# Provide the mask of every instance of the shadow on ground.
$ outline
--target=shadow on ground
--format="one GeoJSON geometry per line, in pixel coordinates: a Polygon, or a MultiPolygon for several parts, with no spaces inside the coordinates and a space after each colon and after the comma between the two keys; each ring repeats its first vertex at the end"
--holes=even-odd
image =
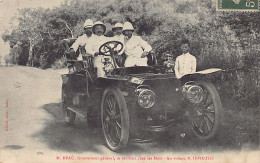
{"type": "MultiPolygon", "coordinates": [[[[86,119],[77,117],[74,125],[72,126],[65,124],[62,111],[60,108],[60,103],[51,103],[43,106],[42,105],[42,109],[45,109],[48,113],[52,115],[52,118],[46,122],[45,126],[42,131],[34,134],[33,137],[39,141],[48,145],[50,149],[53,149],[58,151],[75,152],[80,153],[87,152],[102,153],[106,150],[109,150],[106,145],[101,128],[90,128],[88,127],[86,119]]],[[[178,124],[170,130],[168,134],[163,134],[155,135],[155,139],[149,143],[129,143],[126,150],[120,154],[122,155],[137,154],[141,153],[146,154],[158,152],[206,152],[220,152],[224,150],[240,150],[242,147],[235,144],[227,143],[234,138],[234,134],[232,137],[232,130],[226,127],[224,127],[220,135],[217,139],[210,141],[206,142],[198,141],[198,139],[193,136],[189,128],[189,124],[178,124]],[[185,133],[185,137],[180,137],[181,133],[185,133]]]]}
{"type": "Polygon", "coordinates": [[[8,146],[4,146],[4,150],[5,149],[18,150],[24,148],[24,146],[16,145],[6,145],[8,146]]]}
{"type": "Polygon", "coordinates": [[[63,115],[62,111],[60,107],[60,103],[51,103],[43,106],[42,109],[44,109],[53,116],[50,120],[46,121],[44,129],[38,133],[34,134],[33,137],[43,143],[45,143],[52,149],[60,151],[75,152],[93,152],[100,153],[99,146],[105,144],[102,131],[100,128],[91,129],[87,126],[87,122],[83,119],[79,117],[77,117],[74,125],[68,125],[64,122],[63,115]]]}
{"type": "MultiPolygon", "coordinates": [[[[109,150],[107,146],[103,135],[102,128],[91,128],[89,127],[85,118],[77,116],[74,125],[70,125],[66,124],[64,120],[62,111],[60,107],[60,103],[51,103],[43,106],[40,108],[47,111],[53,117],[46,121],[45,126],[41,131],[32,135],[33,139],[34,139],[48,145],[49,148],[57,151],[74,152],[81,153],[86,152],[103,153],[105,149],[109,150]]],[[[129,144],[127,149],[123,153],[139,152],[144,150],[138,146],[140,145],[133,144],[129,144]]]]}

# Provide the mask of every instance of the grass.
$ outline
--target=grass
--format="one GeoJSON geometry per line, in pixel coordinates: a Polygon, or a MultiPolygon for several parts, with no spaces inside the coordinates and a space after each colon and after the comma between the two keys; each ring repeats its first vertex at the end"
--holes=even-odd
{"type": "Polygon", "coordinates": [[[224,127],[223,131],[222,138],[219,139],[219,143],[233,149],[245,149],[243,148],[250,149],[254,149],[258,148],[259,140],[259,107],[253,108],[247,108],[238,106],[230,109],[226,108],[225,112],[224,121],[224,127]]]}

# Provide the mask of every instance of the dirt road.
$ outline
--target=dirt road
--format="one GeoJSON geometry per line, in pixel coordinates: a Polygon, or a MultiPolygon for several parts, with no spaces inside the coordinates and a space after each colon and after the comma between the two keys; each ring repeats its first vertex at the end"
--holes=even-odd
{"type": "MultiPolygon", "coordinates": [[[[189,132],[183,127],[178,127],[174,129],[173,136],[161,135],[161,138],[151,143],[141,144],[129,143],[128,148],[123,153],[119,154],[113,153],[106,147],[102,132],[100,128],[92,129],[89,128],[85,119],[78,117],[74,126],[69,126],[64,123],[62,111],[60,108],[61,82],[60,74],[68,70],[61,70],[57,71],[51,70],[42,70],[34,68],[18,66],[11,67],[0,67],[0,123],[0,162],[77,162],[75,161],[84,162],[83,158],[94,157],[98,158],[97,162],[101,161],[103,156],[105,161],[112,160],[118,157],[122,160],[123,157],[129,157],[124,160],[148,161],[148,157],[153,157],[152,161],[169,162],[166,157],[176,158],[175,162],[185,162],[182,158],[201,156],[215,158],[209,162],[219,162],[221,158],[228,159],[234,159],[234,162],[241,160],[244,155],[240,153],[240,157],[234,158],[231,152],[224,156],[222,153],[215,153],[227,148],[222,145],[215,142],[207,143],[196,142],[192,143],[191,139],[187,138],[180,139],[176,134],[183,132],[189,132]],[[180,157],[179,161],[177,157],[180,157]]],[[[88,160],[88,162],[95,162],[94,160],[88,160]]],[[[260,158],[254,151],[253,154],[260,158]]]]}

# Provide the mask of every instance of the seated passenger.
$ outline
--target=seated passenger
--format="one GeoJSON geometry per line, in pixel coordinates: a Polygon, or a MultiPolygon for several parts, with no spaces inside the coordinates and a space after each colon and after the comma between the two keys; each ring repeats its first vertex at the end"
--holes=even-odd
{"type": "Polygon", "coordinates": [[[117,41],[119,41],[123,43],[124,41],[124,35],[122,34],[123,24],[119,23],[116,23],[114,27],[113,26],[112,30],[114,33],[114,37],[113,35],[112,40],[117,41]]]}
{"type": "Polygon", "coordinates": [[[93,34],[92,36],[88,41],[85,47],[86,53],[91,55],[96,58],[94,58],[94,67],[98,68],[97,69],[97,75],[98,77],[102,77],[105,76],[105,73],[103,69],[104,65],[101,60],[102,60],[103,56],[99,55],[99,50],[100,46],[106,42],[110,41],[110,39],[109,38],[104,36],[105,30],[106,32],[106,26],[100,21],[96,21],[98,22],[95,22],[92,28],[93,34]]]}
{"type": "Polygon", "coordinates": [[[163,60],[163,65],[164,65],[166,69],[165,68],[166,72],[174,72],[174,61],[173,57],[170,53],[166,52],[167,53],[164,53],[161,59],[163,60]]]}
{"type": "MultiPolygon", "coordinates": [[[[124,35],[122,34],[123,24],[119,23],[116,23],[114,27],[112,29],[113,33],[114,31],[114,36],[112,37],[112,41],[118,41],[124,44],[124,35]]],[[[120,67],[123,67],[125,62],[126,56],[124,52],[124,48],[118,55],[119,56],[116,56],[117,65],[120,67]]],[[[120,48],[119,46],[118,48],[120,48]]],[[[117,50],[116,48],[115,50],[117,50]]]]}
{"type": "MultiPolygon", "coordinates": [[[[92,31],[93,21],[89,19],[87,19],[84,24],[84,34],[77,38],[77,39],[73,44],[71,47],[70,51],[75,53],[78,50],[79,46],[85,46],[87,42],[91,37],[92,35],[92,31]]],[[[83,58],[84,57],[88,54],[82,53],[81,52],[83,58]]],[[[78,60],[80,57],[79,55],[78,60]]]]}
{"type": "Polygon", "coordinates": [[[189,53],[190,49],[190,42],[187,40],[183,40],[181,44],[182,55],[181,55],[177,57],[175,62],[175,66],[174,71],[175,69],[175,74],[178,79],[187,74],[191,74],[195,72],[196,72],[196,58],[192,55],[189,53]]]}
{"type": "Polygon", "coordinates": [[[124,51],[127,57],[125,63],[125,67],[140,66],[147,66],[147,57],[146,57],[148,54],[152,49],[152,47],[145,41],[139,36],[133,36],[134,29],[131,23],[129,22],[125,22],[123,26],[123,31],[122,31],[125,36],[124,41],[124,51]]]}

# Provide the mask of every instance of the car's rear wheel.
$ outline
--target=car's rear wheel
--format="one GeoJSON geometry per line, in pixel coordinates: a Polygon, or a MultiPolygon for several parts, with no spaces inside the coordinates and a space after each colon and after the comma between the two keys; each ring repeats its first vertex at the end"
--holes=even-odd
{"type": "Polygon", "coordinates": [[[66,101],[66,94],[65,87],[66,86],[62,85],[62,99],[61,104],[63,112],[64,118],[66,123],[70,125],[74,124],[75,119],[76,117],[76,113],[73,112],[67,108],[66,101]]]}
{"type": "Polygon", "coordinates": [[[195,111],[194,115],[195,115],[192,119],[191,127],[193,132],[198,139],[206,141],[204,140],[210,140],[216,136],[221,128],[223,120],[223,109],[221,101],[218,93],[214,85],[208,82],[201,81],[197,81],[198,85],[203,89],[203,101],[198,104],[194,104],[193,106],[195,111]]]}
{"type": "Polygon", "coordinates": [[[129,115],[126,103],[124,97],[118,87],[109,87],[107,88],[106,88],[103,94],[101,105],[101,114],[102,126],[105,139],[107,144],[110,149],[116,152],[119,152],[125,148],[128,142],[129,136],[129,125],[130,127],[129,119],[129,115]]]}

